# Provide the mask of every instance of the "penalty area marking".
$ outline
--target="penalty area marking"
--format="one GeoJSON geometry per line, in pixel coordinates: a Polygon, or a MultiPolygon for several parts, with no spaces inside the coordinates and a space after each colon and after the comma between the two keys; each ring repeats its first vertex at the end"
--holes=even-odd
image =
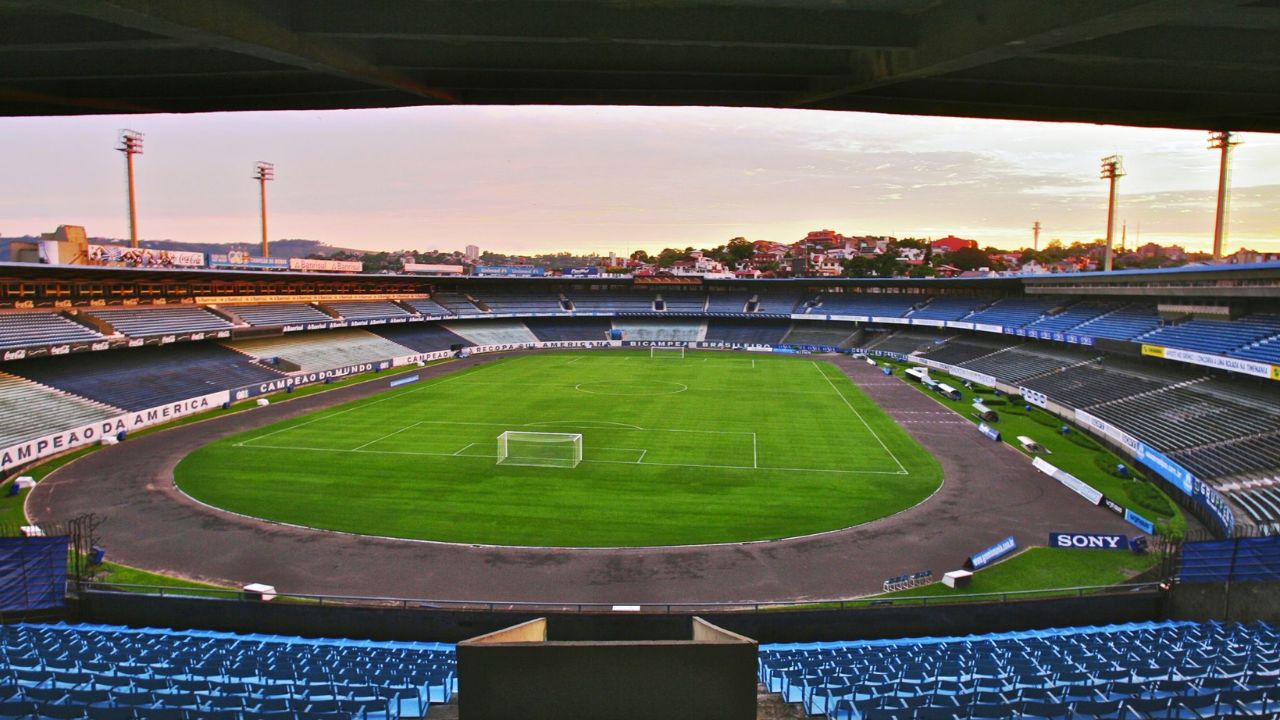
{"type": "Polygon", "coordinates": [[[909,475],[909,473],[898,458],[887,446],[881,437],[874,431],[866,420],[862,415],[849,401],[816,361],[811,361],[812,364],[819,373],[827,382],[844,403],[862,423],[884,450],[894,461],[898,466],[901,472],[899,474],[909,475]]]}

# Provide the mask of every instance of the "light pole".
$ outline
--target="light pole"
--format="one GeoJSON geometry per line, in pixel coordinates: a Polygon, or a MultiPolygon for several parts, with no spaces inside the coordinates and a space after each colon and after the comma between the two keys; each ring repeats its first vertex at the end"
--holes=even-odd
{"type": "Polygon", "coordinates": [[[1213,259],[1221,259],[1226,234],[1229,176],[1229,162],[1230,150],[1241,142],[1235,139],[1230,131],[1216,131],[1210,133],[1208,149],[1220,150],[1220,164],[1213,244],[1213,259]]]}
{"type": "Polygon", "coordinates": [[[255,163],[255,172],[254,179],[258,180],[260,187],[261,231],[262,255],[265,258],[269,256],[268,244],[266,182],[274,179],[274,163],[259,161],[255,163]]]}
{"type": "Polygon", "coordinates": [[[126,158],[127,182],[127,191],[130,233],[130,245],[133,249],[138,247],[138,238],[133,156],[143,153],[143,134],[133,130],[125,129],[120,131],[120,144],[116,149],[124,153],[126,158]]]}
{"type": "Polygon", "coordinates": [[[1118,154],[1102,158],[1101,173],[1101,179],[1109,180],[1109,197],[1106,232],[1104,264],[1104,271],[1111,271],[1113,266],[1113,242],[1114,220],[1116,205],[1118,179],[1125,175],[1122,163],[1122,159],[1118,154]]]}

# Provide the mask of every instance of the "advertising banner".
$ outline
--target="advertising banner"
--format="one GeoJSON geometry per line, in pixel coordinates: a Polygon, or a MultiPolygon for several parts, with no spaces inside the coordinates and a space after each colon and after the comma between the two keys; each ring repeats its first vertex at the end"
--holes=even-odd
{"type": "Polygon", "coordinates": [[[453,356],[453,352],[449,350],[436,351],[397,357],[392,359],[391,363],[393,367],[398,367],[406,365],[415,364],[419,362],[430,362],[435,360],[446,359],[453,356]]]}
{"type": "Polygon", "coordinates": [[[561,270],[562,275],[570,277],[596,277],[601,274],[599,267],[573,267],[569,268],[565,268],[561,270]]]}
{"type": "Polygon", "coordinates": [[[392,366],[392,360],[363,363],[321,371],[301,372],[249,386],[244,386],[233,391],[231,400],[238,401],[251,397],[285,390],[294,387],[344,378],[352,375],[386,369],[392,366]]]}
{"type": "Polygon", "coordinates": [[[1049,547],[1054,548],[1096,549],[1129,550],[1129,541],[1126,535],[1118,534],[1051,532],[1049,536],[1049,547]]]}
{"type": "MultiPolygon", "coordinates": [[[[1270,364],[1242,359],[1173,348],[1163,348],[1163,357],[1172,360],[1265,378],[1272,378],[1274,369],[1270,364]]],[[[1144,355],[1146,350],[1148,346],[1144,346],[1144,355]]]]}
{"type": "Polygon", "coordinates": [[[474,275],[478,276],[495,277],[543,277],[545,274],[545,268],[538,266],[476,266],[474,269],[474,275]]]}
{"type": "Polygon", "coordinates": [[[416,273],[436,275],[452,275],[459,276],[463,274],[465,270],[464,266],[460,265],[438,264],[404,263],[403,270],[409,273],[416,273]]]}
{"type": "Polygon", "coordinates": [[[1020,387],[1019,392],[1022,398],[1029,404],[1042,408],[1046,408],[1048,400],[1046,394],[1024,387],[1020,387]]]}
{"type": "Polygon", "coordinates": [[[359,273],[364,269],[361,261],[347,261],[298,258],[289,258],[289,266],[290,270],[320,272],[348,272],[359,273]]]}
{"type": "Polygon", "coordinates": [[[977,570],[990,564],[1001,557],[1013,551],[1017,546],[1014,536],[1010,536],[972,556],[965,563],[965,568],[969,570],[977,570]]]}
{"type": "Polygon", "coordinates": [[[1036,469],[1048,475],[1084,498],[1094,505],[1100,504],[1103,498],[1102,493],[1070,474],[1054,466],[1041,458],[1035,457],[1032,463],[1036,469]]]}
{"type": "Polygon", "coordinates": [[[284,270],[289,268],[289,262],[287,258],[276,258],[251,256],[247,253],[240,251],[234,251],[226,254],[209,254],[209,261],[210,267],[217,268],[240,269],[251,269],[284,270]]]}
{"type": "Polygon", "coordinates": [[[228,391],[222,391],[147,409],[126,413],[26,441],[0,450],[0,470],[23,464],[79,446],[99,441],[106,436],[114,436],[122,432],[128,432],[218,407],[230,397],[228,391]]]}
{"type": "Polygon", "coordinates": [[[1144,517],[1126,508],[1124,516],[1124,519],[1147,534],[1151,534],[1155,532],[1154,524],[1144,517]]]}
{"type": "Polygon", "coordinates": [[[162,268],[171,267],[205,267],[205,257],[203,253],[196,252],[161,250],[123,246],[89,244],[88,249],[88,264],[124,267],[162,268]]]}

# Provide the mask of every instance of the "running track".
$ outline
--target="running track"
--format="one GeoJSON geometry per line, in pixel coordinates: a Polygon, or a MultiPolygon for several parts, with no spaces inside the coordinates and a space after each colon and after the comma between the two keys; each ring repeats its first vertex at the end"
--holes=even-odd
{"type": "MultiPolygon", "coordinates": [[[[860,526],[816,536],[761,543],[636,549],[556,549],[480,547],[354,536],[252,520],[201,506],[174,489],[173,469],[183,456],[216,439],[374,394],[387,387],[387,377],[144,436],[94,452],[59,469],[37,485],[27,500],[27,514],[35,523],[52,522],[91,512],[106,520],[99,531],[110,560],[145,569],[231,586],[264,581],[287,593],[410,598],[457,601],[633,604],[783,601],[846,598],[879,592],[884,578],[931,568],[935,575],[959,567],[967,556],[1013,533],[1021,546],[1046,543],[1049,531],[1128,532],[1133,529],[1106,509],[1091,506],[1074,493],[1033,469],[1026,458],[1008,446],[986,440],[968,423],[897,377],[887,377],[863,361],[843,356],[832,361],[941,462],[945,483],[931,498],[910,510],[860,526]]],[[[491,355],[413,370],[425,379],[486,363],[491,355]]]]}

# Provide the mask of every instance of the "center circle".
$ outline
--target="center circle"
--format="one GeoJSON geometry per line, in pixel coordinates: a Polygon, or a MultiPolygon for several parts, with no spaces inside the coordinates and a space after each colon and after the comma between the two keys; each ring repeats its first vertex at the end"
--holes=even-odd
{"type": "Polygon", "coordinates": [[[575,390],[589,394],[615,396],[635,396],[675,394],[687,391],[689,387],[681,383],[668,381],[653,381],[645,383],[620,381],[595,381],[597,382],[580,383],[575,386],[575,390]]]}

